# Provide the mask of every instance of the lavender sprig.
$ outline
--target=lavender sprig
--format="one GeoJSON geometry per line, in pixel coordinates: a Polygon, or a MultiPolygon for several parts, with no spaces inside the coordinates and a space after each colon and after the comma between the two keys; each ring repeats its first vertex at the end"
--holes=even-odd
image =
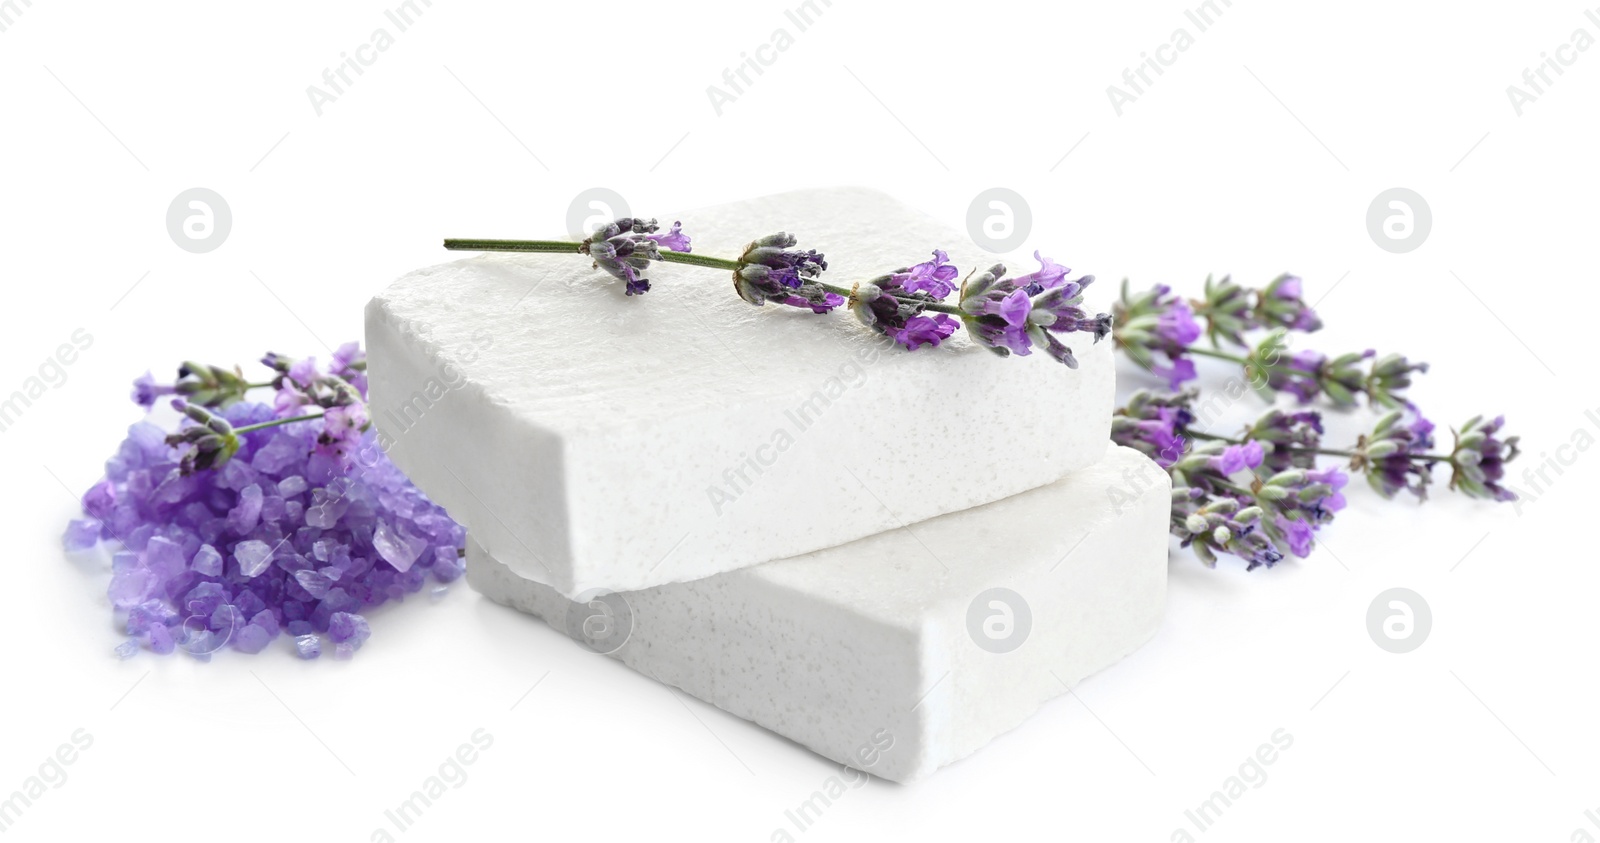
{"type": "Polygon", "coordinates": [[[1264,288],[1258,290],[1242,287],[1226,276],[1218,282],[1207,276],[1202,299],[1192,302],[1194,314],[1206,322],[1205,332],[1214,347],[1220,347],[1223,339],[1236,346],[1245,346],[1244,333],[1263,328],[1279,328],[1307,332],[1319,331],[1323,324],[1313,309],[1304,302],[1302,280],[1297,276],[1285,273],[1277,277],[1264,288]]]}
{"type": "Polygon", "coordinates": [[[1126,281],[1113,310],[1117,347],[1153,374],[1166,379],[1173,391],[1198,376],[1191,356],[1206,356],[1242,365],[1248,384],[1269,401],[1277,392],[1289,393],[1305,404],[1322,397],[1337,407],[1353,406],[1363,396],[1371,405],[1392,408],[1405,405],[1404,390],[1410,386],[1412,374],[1427,371],[1427,363],[1413,363],[1397,353],[1379,357],[1371,350],[1330,357],[1314,350],[1288,351],[1288,334],[1321,330],[1322,320],[1303,299],[1303,283],[1298,276],[1282,274],[1260,289],[1246,289],[1225,276],[1219,281],[1207,278],[1202,299],[1190,301],[1172,293],[1165,284],[1134,295],[1126,281]],[[1251,345],[1247,333],[1265,329],[1268,333],[1251,345]],[[1195,344],[1202,332],[1210,339],[1210,349],[1195,344]],[[1243,350],[1244,354],[1221,350],[1225,344],[1243,350]]]}
{"type": "Polygon", "coordinates": [[[1302,404],[1308,404],[1321,396],[1337,407],[1353,407],[1364,397],[1371,406],[1387,408],[1403,407],[1407,403],[1403,391],[1411,386],[1413,373],[1426,373],[1428,363],[1411,361],[1399,354],[1378,355],[1372,350],[1348,353],[1332,358],[1319,352],[1307,350],[1288,353],[1287,331],[1279,328],[1266,335],[1243,355],[1193,347],[1185,349],[1185,353],[1233,362],[1240,365],[1250,386],[1268,400],[1280,392],[1292,395],[1302,404]]]}
{"type": "Polygon", "coordinates": [[[1272,566],[1288,554],[1304,558],[1314,550],[1316,533],[1347,505],[1343,492],[1349,481],[1347,471],[1365,474],[1372,488],[1387,500],[1406,489],[1423,499],[1435,465],[1446,462],[1452,469],[1451,488],[1469,497],[1501,501],[1515,500],[1515,494],[1500,484],[1508,464],[1519,454],[1517,436],[1502,438],[1503,416],[1487,423],[1479,416],[1461,426],[1451,453],[1433,452],[1433,425],[1411,406],[1386,414],[1348,450],[1323,448],[1321,415],[1314,411],[1268,410],[1235,438],[1192,431],[1194,389],[1167,395],[1141,390],[1113,415],[1112,441],[1142,451],[1170,473],[1174,487],[1170,531],[1205,564],[1212,567],[1221,553],[1246,559],[1248,569],[1272,566]],[[1322,455],[1346,459],[1345,468],[1317,468],[1322,455]]]}
{"type": "Polygon", "coordinates": [[[640,273],[653,261],[671,262],[731,271],[738,297],[753,305],[779,304],[825,314],[846,305],[862,324],[910,350],[938,346],[963,326],[977,343],[1002,356],[1027,356],[1035,346],[1060,363],[1076,369],[1076,356],[1058,335],[1079,332],[1092,334],[1097,343],[1111,331],[1111,314],[1091,315],[1081,308],[1083,289],[1093,282],[1093,275],[1067,281],[1068,269],[1035,251],[1041,269],[1017,278],[1005,279],[1006,267],[998,264],[981,273],[973,272],[959,288],[954,281],[961,275],[943,250],[933,249],[933,259],[846,287],[826,283],[821,277],[828,267],[825,256],[814,249],[798,250],[796,236],[783,231],[751,242],[735,260],[688,253],[689,242],[677,222],[669,235],[656,235],[654,221],[627,217],[601,227],[583,242],[446,239],[444,248],[458,250],[589,254],[597,267],[624,281],[626,295],[641,295],[651,288],[640,273]],[[956,305],[944,301],[959,289],[956,305]]]}

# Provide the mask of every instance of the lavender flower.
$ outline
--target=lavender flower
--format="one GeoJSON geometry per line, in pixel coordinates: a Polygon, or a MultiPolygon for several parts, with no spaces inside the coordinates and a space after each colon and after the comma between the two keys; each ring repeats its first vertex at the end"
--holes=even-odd
{"type": "Polygon", "coordinates": [[[942,250],[935,249],[931,260],[855,285],[849,300],[851,310],[862,323],[911,350],[927,345],[935,347],[954,333],[961,323],[946,313],[924,314],[929,306],[941,301],[956,290],[954,281],[959,275],[958,269],[948,263],[947,254],[942,250]]]}
{"type": "Polygon", "coordinates": [[[1333,515],[1348,505],[1341,491],[1349,483],[1349,475],[1337,469],[1315,470],[1290,469],[1273,475],[1256,493],[1259,499],[1270,502],[1279,510],[1285,514],[1301,518],[1316,527],[1333,520],[1333,515]]]}
{"type": "Polygon", "coordinates": [[[1131,294],[1128,284],[1124,280],[1119,301],[1114,305],[1114,332],[1117,344],[1137,362],[1158,376],[1167,379],[1170,389],[1177,390],[1185,382],[1198,376],[1193,362],[1185,356],[1202,333],[1188,302],[1173,293],[1168,285],[1158,285],[1137,296],[1131,294]],[[1164,365],[1157,362],[1157,355],[1166,356],[1168,363],[1164,365]]]}
{"type": "Polygon", "coordinates": [[[935,346],[953,333],[957,325],[955,320],[943,313],[931,317],[922,315],[928,305],[938,298],[925,290],[907,290],[901,284],[902,272],[857,284],[849,299],[851,311],[861,323],[912,349],[925,345],[935,346]]]}
{"type": "Polygon", "coordinates": [[[1265,526],[1268,535],[1299,558],[1308,557],[1314,545],[1314,532],[1333,520],[1334,514],[1345,507],[1345,499],[1340,491],[1348,482],[1348,476],[1336,470],[1319,472],[1293,469],[1277,473],[1255,487],[1256,499],[1277,513],[1265,526]]]}
{"type": "MultiPolygon", "coordinates": [[[[333,352],[332,359],[329,369],[329,374],[346,382],[361,394],[365,394],[367,389],[366,356],[358,342],[350,342],[341,346],[333,352]]],[[[687,238],[683,239],[687,245],[687,238]]],[[[688,251],[684,249],[677,251],[688,251]]]]}
{"type": "Polygon", "coordinates": [[[1039,270],[1016,278],[1014,283],[1026,291],[1028,297],[1036,296],[1045,291],[1062,285],[1071,270],[1042,255],[1037,249],[1032,256],[1042,264],[1039,270]]]}
{"type": "Polygon", "coordinates": [[[894,334],[893,339],[911,351],[925,345],[936,347],[944,340],[951,336],[960,324],[956,319],[948,315],[940,313],[932,316],[915,316],[907,320],[906,326],[894,334]]]}
{"type": "Polygon", "coordinates": [[[241,442],[228,420],[181,398],[171,401],[174,408],[185,415],[192,424],[180,427],[179,431],[166,437],[166,444],[176,447],[183,446],[187,448],[178,463],[181,474],[188,475],[196,472],[219,467],[228,462],[241,447],[241,442]]]}
{"type": "Polygon", "coordinates": [[[1519,455],[1519,436],[1511,436],[1501,440],[1498,435],[1504,424],[1504,415],[1485,423],[1480,415],[1468,421],[1455,435],[1455,445],[1450,456],[1452,471],[1450,487],[1472,497],[1506,502],[1516,500],[1517,494],[1499,484],[1505,474],[1505,466],[1519,455]]]}
{"type": "Polygon", "coordinates": [[[580,252],[591,257],[596,267],[625,282],[627,295],[641,295],[650,289],[649,281],[640,273],[654,260],[661,260],[659,247],[665,245],[670,251],[689,252],[689,238],[681,233],[681,225],[675,222],[671,231],[663,235],[654,234],[660,229],[655,219],[622,218],[598,228],[595,233],[581,243],[580,252]]]}
{"type": "MultiPolygon", "coordinates": [[[[1328,357],[1320,352],[1309,350],[1303,350],[1293,354],[1285,366],[1269,368],[1268,385],[1271,389],[1292,394],[1303,404],[1309,403],[1322,393],[1324,373],[1335,372],[1344,379],[1333,381],[1347,396],[1351,389],[1360,389],[1359,372],[1352,380],[1347,374],[1352,371],[1347,365],[1330,370],[1328,357]]],[[[1374,352],[1368,351],[1349,362],[1371,356],[1374,352]]],[[[1353,397],[1345,401],[1334,401],[1340,404],[1353,403],[1353,397]]]]}
{"type": "Polygon", "coordinates": [[[955,280],[959,275],[959,270],[954,266],[949,264],[947,253],[942,250],[935,249],[932,253],[933,259],[902,270],[891,276],[899,287],[911,293],[923,292],[937,300],[943,300],[956,289],[955,280]]]}
{"type": "Polygon", "coordinates": [[[792,234],[781,232],[751,242],[740,256],[734,275],[735,290],[743,300],[758,306],[770,302],[798,307],[808,307],[818,314],[828,312],[844,303],[844,297],[828,292],[817,279],[828,267],[824,256],[813,249],[804,251],[792,250],[798,239],[792,234]]]}
{"type": "Polygon", "coordinates": [[[174,386],[155,383],[152,374],[148,371],[133,381],[132,400],[148,412],[159,398],[170,395],[175,395],[177,390],[174,386]]]}
{"type": "Polygon", "coordinates": [[[322,430],[317,437],[316,452],[329,458],[342,467],[349,466],[363,440],[363,433],[370,427],[365,405],[359,403],[328,408],[321,414],[322,430]]]}
{"type": "Polygon", "coordinates": [[[168,396],[180,396],[189,403],[205,407],[224,407],[242,399],[251,386],[237,369],[231,369],[192,362],[186,362],[179,367],[177,380],[172,384],[157,384],[149,371],[135,379],[130,398],[138,405],[149,411],[158,399],[168,396]]]}
{"type": "Polygon", "coordinates": [[[1268,471],[1278,472],[1294,468],[1310,468],[1314,466],[1317,449],[1324,431],[1320,413],[1313,411],[1287,412],[1274,408],[1258,418],[1246,432],[1246,438],[1264,444],[1267,449],[1263,464],[1268,471]]]}
{"type": "Polygon", "coordinates": [[[1263,446],[1259,442],[1248,441],[1241,444],[1230,444],[1225,446],[1220,454],[1210,457],[1209,462],[1210,468],[1224,475],[1230,475],[1261,466],[1264,458],[1263,446]]]}
{"type": "Polygon", "coordinates": [[[1039,271],[1014,279],[1005,278],[1006,267],[998,264],[968,279],[961,289],[959,306],[963,322],[974,339],[1002,357],[1014,353],[1026,357],[1035,345],[1042,347],[1050,357],[1072,368],[1077,368],[1077,361],[1070,348],[1060,341],[1056,334],[1083,332],[1092,334],[1097,342],[1110,333],[1112,321],[1110,314],[1089,315],[1081,307],[1083,290],[1095,280],[1092,275],[1069,281],[1064,278],[1068,270],[1035,252],[1042,265],[1039,271]]]}
{"type": "Polygon", "coordinates": [[[1155,461],[1163,468],[1170,468],[1187,450],[1187,427],[1195,420],[1190,407],[1197,393],[1191,390],[1171,395],[1160,395],[1143,390],[1132,395],[1127,405],[1114,411],[1110,437],[1115,444],[1135,448],[1155,461]]]}
{"type": "Polygon", "coordinates": [[[1206,499],[1203,490],[1190,487],[1175,487],[1173,491],[1171,532],[1180,538],[1180,546],[1190,549],[1208,567],[1216,567],[1219,552],[1234,555],[1247,561],[1247,570],[1273,566],[1283,558],[1283,554],[1268,535],[1260,529],[1263,510],[1255,505],[1242,506],[1236,498],[1206,499]]]}
{"type": "Polygon", "coordinates": [[[1305,558],[1309,556],[1314,546],[1314,526],[1308,522],[1297,518],[1289,518],[1279,515],[1274,518],[1273,523],[1277,532],[1289,547],[1291,553],[1300,558],[1305,558]]]}
{"type": "Polygon", "coordinates": [[[1400,392],[1411,385],[1411,374],[1428,371],[1428,364],[1411,362],[1401,355],[1392,353],[1374,360],[1366,373],[1356,367],[1363,361],[1376,358],[1374,350],[1348,353],[1332,359],[1316,351],[1304,350],[1294,353],[1286,363],[1266,350],[1269,345],[1281,350],[1283,338],[1281,330],[1263,341],[1252,354],[1252,359],[1261,359],[1268,374],[1266,384],[1269,389],[1291,393],[1302,403],[1308,403],[1323,394],[1336,406],[1355,406],[1358,396],[1365,395],[1370,406],[1392,408],[1404,406],[1407,401],[1400,392]]]}
{"type": "Polygon", "coordinates": [[[1243,347],[1246,343],[1242,334],[1260,327],[1255,317],[1251,291],[1233,282],[1230,276],[1224,276],[1219,282],[1208,276],[1205,281],[1200,313],[1206,320],[1206,332],[1213,346],[1219,346],[1221,339],[1226,339],[1235,345],[1243,347]]]}
{"type": "Polygon", "coordinates": [[[1427,373],[1429,366],[1426,362],[1412,363],[1400,354],[1388,354],[1373,363],[1366,390],[1371,405],[1392,408],[1403,406],[1407,403],[1403,397],[1396,393],[1410,387],[1412,373],[1427,373]]]}
{"type": "Polygon", "coordinates": [[[654,241],[658,246],[675,252],[686,253],[691,252],[691,240],[687,235],[682,233],[681,221],[674,221],[670,230],[664,234],[646,234],[647,239],[654,241]]]}
{"type": "Polygon", "coordinates": [[[1357,446],[1357,456],[1352,459],[1352,467],[1365,472],[1372,488],[1385,498],[1390,499],[1402,490],[1409,490],[1421,500],[1427,498],[1427,486],[1431,481],[1432,461],[1422,459],[1434,446],[1433,423],[1412,408],[1409,413],[1398,410],[1386,414],[1376,423],[1372,432],[1361,437],[1357,446]]]}
{"type": "Polygon", "coordinates": [[[1285,329],[1306,332],[1314,332],[1322,328],[1320,317],[1303,301],[1302,282],[1299,277],[1283,273],[1257,295],[1255,324],[1264,327],[1280,327],[1285,329]]]}

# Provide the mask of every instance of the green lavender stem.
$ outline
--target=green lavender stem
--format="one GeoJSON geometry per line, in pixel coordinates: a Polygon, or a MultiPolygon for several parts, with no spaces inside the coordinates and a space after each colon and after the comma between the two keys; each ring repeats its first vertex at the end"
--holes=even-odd
{"type": "Polygon", "coordinates": [[[445,239],[444,247],[449,250],[553,253],[580,253],[583,244],[579,242],[561,241],[526,240],[445,239]]]}
{"type": "Polygon", "coordinates": [[[237,434],[242,434],[281,425],[303,421],[315,420],[323,417],[322,413],[311,415],[304,415],[296,417],[276,419],[246,426],[235,428],[233,432],[237,434]]]}
{"type": "MultiPolygon", "coordinates": [[[[1360,451],[1347,450],[1325,449],[1319,448],[1313,449],[1290,445],[1291,450],[1301,453],[1312,453],[1328,456],[1335,456],[1348,458],[1365,457],[1360,451]]],[[[1243,445],[1245,440],[1238,439],[1212,434],[1189,431],[1186,435],[1202,440],[1215,441],[1236,445],[1243,445]]],[[[1431,454],[1411,454],[1408,458],[1435,462],[1452,460],[1451,455],[1431,454]]]]}
{"type": "MultiPolygon", "coordinates": [[[[1197,347],[1190,347],[1186,349],[1186,353],[1229,361],[1242,365],[1248,365],[1253,362],[1247,358],[1221,351],[1197,347]]],[[[1297,374],[1314,378],[1318,376],[1316,372],[1280,364],[1271,367],[1280,371],[1297,374]]]]}
{"type": "MultiPolygon", "coordinates": [[[[542,240],[514,240],[458,239],[453,238],[443,240],[444,248],[451,250],[485,251],[536,253],[581,253],[583,244],[578,242],[542,240]]],[[[682,252],[662,251],[659,259],[665,262],[736,271],[742,266],[738,260],[682,252]]],[[[929,311],[958,315],[964,315],[957,306],[941,303],[929,303],[924,308],[929,311]]],[[[851,289],[822,282],[821,287],[828,292],[847,297],[851,295],[851,289]]]]}
{"type": "Polygon", "coordinates": [[[678,263],[690,265],[736,271],[740,266],[739,261],[689,253],[669,251],[663,251],[659,258],[664,262],[678,263]]]}

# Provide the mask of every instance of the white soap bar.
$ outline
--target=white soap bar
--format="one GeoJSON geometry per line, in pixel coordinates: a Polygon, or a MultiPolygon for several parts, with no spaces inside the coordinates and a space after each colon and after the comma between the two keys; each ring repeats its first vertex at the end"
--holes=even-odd
{"type": "MultiPolygon", "coordinates": [[[[728,271],[662,263],[649,267],[650,293],[634,297],[580,255],[492,254],[409,273],[371,301],[367,311],[371,412],[392,459],[502,563],[571,597],[593,587],[621,591],[692,579],[828,547],[1042,486],[1097,460],[1107,448],[1114,387],[1111,344],[1082,333],[1064,336],[1082,364],[1074,371],[1042,354],[1002,359],[958,333],[941,347],[908,352],[869,331],[844,309],[825,315],[778,305],[753,307],[737,297],[728,271]]],[[[752,238],[787,229],[828,257],[826,279],[843,287],[926,259],[939,247],[963,270],[993,262],[964,235],[876,191],[831,189],[796,192],[663,217],[682,220],[698,254],[736,258],[752,238]]],[[[1107,310],[1108,289],[1089,288],[1090,310],[1107,310]]]]}
{"type": "Polygon", "coordinates": [[[1134,450],[1116,447],[1101,462],[1042,489],[829,549],[698,580],[572,603],[548,587],[520,577],[469,540],[466,577],[473,587],[493,600],[535,615],[596,650],[620,659],[628,666],[802,744],[826,757],[895,781],[911,781],[976,751],[1079,681],[1133,651],[1155,632],[1163,611],[1166,587],[1170,485],[1164,472],[1134,450]],[[893,745],[868,759],[856,753],[886,743],[893,745]]]}

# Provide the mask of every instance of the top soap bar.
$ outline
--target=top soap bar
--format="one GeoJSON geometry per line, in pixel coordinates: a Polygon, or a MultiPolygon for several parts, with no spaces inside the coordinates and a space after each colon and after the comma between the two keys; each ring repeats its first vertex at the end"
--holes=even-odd
{"type": "MultiPolygon", "coordinates": [[[[1042,353],[1002,359],[958,333],[940,347],[906,351],[859,324],[845,308],[826,315],[775,305],[754,308],[737,297],[728,271],[653,263],[650,293],[632,297],[581,254],[492,254],[412,272],[375,297],[366,310],[371,412],[390,457],[490,553],[518,573],[576,598],[594,590],[631,590],[696,578],[832,546],[1039,487],[1100,459],[1107,446],[1114,385],[1110,344],[1083,334],[1065,335],[1081,364],[1072,371],[1042,353]]],[[[828,188],[775,195],[660,218],[682,220],[696,253],[735,258],[753,238],[786,229],[828,257],[826,280],[843,287],[926,259],[938,247],[964,272],[995,262],[964,235],[878,192],[828,188]]],[[[1089,304],[1104,311],[1102,289],[1090,287],[1089,304]]]]}

